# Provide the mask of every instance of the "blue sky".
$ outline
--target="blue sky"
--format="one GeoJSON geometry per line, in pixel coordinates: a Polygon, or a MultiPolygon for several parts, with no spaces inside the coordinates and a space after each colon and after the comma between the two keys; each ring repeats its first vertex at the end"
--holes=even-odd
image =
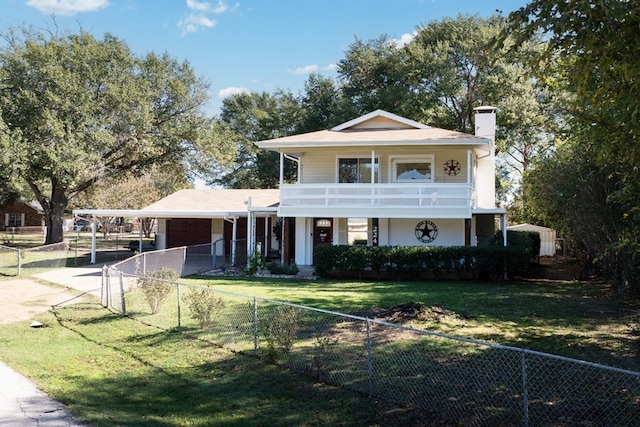
{"type": "Polygon", "coordinates": [[[211,84],[210,115],[218,114],[222,99],[229,94],[241,91],[270,92],[277,88],[290,90],[295,94],[301,91],[310,72],[314,71],[330,77],[336,77],[335,65],[355,38],[369,40],[384,34],[398,40],[407,40],[420,24],[461,14],[488,16],[499,9],[505,15],[526,4],[525,0],[231,0],[0,0],[0,31],[16,25],[27,24],[45,28],[53,28],[51,15],[55,15],[58,27],[72,32],[82,28],[100,39],[107,31],[125,41],[136,54],[142,55],[150,51],[165,52],[178,59],[189,61],[199,75],[211,84]]]}

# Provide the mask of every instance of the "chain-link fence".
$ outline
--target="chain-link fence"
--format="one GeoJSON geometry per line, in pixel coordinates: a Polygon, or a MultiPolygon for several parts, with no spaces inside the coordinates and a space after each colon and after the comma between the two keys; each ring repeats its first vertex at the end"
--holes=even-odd
{"type": "MultiPolygon", "coordinates": [[[[136,252],[139,239],[138,235],[127,233],[117,234],[113,232],[105,237],[99,235],[93,248],[91,233],[77,233],[63,242],[47,245],[31,246],[33,243],[31,238],[27,239],[28,243],[15,239],[15,246],[0,245],[0,275],[11,276],[17,276],[35,273],[39,270],[46,269],[71,267],[90,264],[91,260],[91,252],[96,249],[96,263],[103,263],[119,261],[130,257],[136,252]]],[[[148,244],[154,240],[144,239],[143,243],[148,244]]]]}
{"type": "MultiPolygon", "coordinates": [[[[154,326],[168,330],[176,329],[236,352],[248,352],[316,379],[399,404],[422,408],[461,425],[478,426],[514,425],[533,426],[637,426],[640,419],[640,373],[517,348],[482,342],[406,327],[376,320],[172,281],[156,280],[148,283],[151,261],[133,258],[124,265],[104,269],[111,307],[154,326]],[[165,298],[156,314],[150,310],[150,298],[165,298]]],[[[169,267],[169,258],[164,258],[156,266],[169,267]]]]}
{"type": "Polygon", "coordinates": [[[74,265],[71,253],[68,246],[65,242],[28,248],[20,248],[5,246],[0,246],[0,274],[7,276],[19,276],[25,274],[31,274],[43,269],[60,268],[68,267],[74,265]]]}
{"type": "Polygon", "coordinates": [[[0,275],[9,276],[16,276],[20,275],[21,267],[21,260],[20,249],[13,247],[5,246],[0,244],[0,275]]]}

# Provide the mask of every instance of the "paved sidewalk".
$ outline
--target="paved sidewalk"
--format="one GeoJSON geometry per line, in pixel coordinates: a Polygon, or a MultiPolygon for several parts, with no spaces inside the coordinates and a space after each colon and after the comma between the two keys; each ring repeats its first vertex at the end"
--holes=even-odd
{"type": "MultiPolygon", "coordinates": [[[[37,388],[35,384],[0,361],[0,427],[89,427],[74,418],[63,404],[51,398],[37,388]]],[[[95,295],[100,296],[102,265],[85,267],[67,268],[39,274],[35,277],[54,283],[62,285],[95,295]]]]}
{"type": "Polygon", "coordinates": [[[48,396],[38,389],[33,383],[4,364],[0,361],[0,426],[5,427],[87,427],[87,425],[80,422],[73,417],[64,405],[48,396]]]}
{"type": "Polygon", "coordinates": [[[34,275],[34,277],[81,291],[100,297],[102,278],[102,265],[89,265],[91,266],[73,267],[50,271],[34,275]]]}

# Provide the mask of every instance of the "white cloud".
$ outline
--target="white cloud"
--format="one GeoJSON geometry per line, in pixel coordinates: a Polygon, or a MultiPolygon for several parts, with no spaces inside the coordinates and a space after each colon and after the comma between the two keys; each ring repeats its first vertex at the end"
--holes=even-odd
{"type": "Polygon", "coordinates": [[[313,73],[318,71],[318,66],[316,65],[306,65],[306,66],[296,68],[296,69],[292,70],[288,70],[289,73],[301,75],[313,73]]]}
{"type": "Polygon", "coordinates": [[[396,43],[395,44],[397,48],[401,48],[408,44],[416,37],[418,31],[414,31],[414,32],[410,34],[406,33],[402,35],[402,36],[399,40],[395,39],[392,41],[396,43]]]}
{"type": "Polygon", "coordinates": [[[210,2],[205,1],[199,2],[195,0],[186,0],[187,6],[190,10],[209,13],[220,14],[228,10],[228,6],[226,2],[222,0],[219,0],[215,6],[212,6],[210,2]]]}
{"type": "Polygon", "coordinates": [[[338,69],[338,65],[335,63],[333,63],[328,65],[323,68],[324,71],[336,71],[338,69]]]}
{"type": "Polygon", "coordinates": [[[191,13],[181,19],[178,23],[178,27],[183,28],[183,35],[190,33],[195,32],[204,27],[207,28],[213,28],[217,24],[215,20],[208,18],[205,14],[191,13]]]}
{"type": "Polygon", "coordinates": [[[218,97],[222,99],[223,99],[236,94],[246,93],[250,93],[249,89],[241,87],[229,87],[227,88],[221,89],[218,93],[218,97]]]}
{"type": "MultiPolygon", "coordinates": [[[[186,0],[186,5],[190,12],[178,21],[177,26],[183,30],[182,33],[183,36],[190,33],[196,32],[202,29],[212,28],[216,26],[217,22],[209,16],[212,14],[218,15],[230,10],[225,0],[219,0],[215,5],[208,1],[186,0]]],[[[239,5],[235,4],[234,9],[239,5]]]]}
{"type": "Polygon", "coordinates": [[[52,14],[62,16],[72,16],[80,12],[92,12],[109,6],[108,0],[28,0],[26,4],[37,9],[41,12],[47,14],[52,14]]]}

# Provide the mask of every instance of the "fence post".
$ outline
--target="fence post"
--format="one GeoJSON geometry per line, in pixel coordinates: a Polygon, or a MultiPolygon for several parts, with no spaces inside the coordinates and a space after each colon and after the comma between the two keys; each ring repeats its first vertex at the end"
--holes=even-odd
{"type": "Polygon", "coordinates": [[[179,281],[177,284],[177,305],[178,325],[178,332],[181,332],[181,287],[179,281]]]}
{"type": "Polygon", "coordinates": [[[146,253],[142,253],[143,265],[143,270],[142,275],[145,276],[146,276],[146,253]]]}
{"type": "Polygon", "coordinates": [[[123,275],[122,271],[119,271],[119,284],[120,288],[121,304],[121,314],[124,315],[126,314],[125,300],[124,289],[123,279],[123,275]]]}
{"type": "Polygon", "coordinates": [[[18,270],[18,276],[22,275],[21,274],[21,250],[18,248],[16,252],[17,252],[18,270]]]}
{"type": "Polygon", "coordinates": [[[253,318],[254,340],[254,354],[257,353],[258,347],[258,310],[257,299],[255,296],[253,299],[254,304],[253,305],[253,318]]]}
{"type": "Polygon", "coordinates": [[[370,323],[369,319],[366,319],[366,336],[367,358],[367,366],[368,386],[369,396],[372,397],[373,395],[373,378],[372,359],[371,344],[370,327],[370,323]]]}
{"type": "Polygon", "coordinates": [[[522,351],[521,363],[522,367],[522,374],[523,396],[523,403],[524,427],[529,427],[528,397],[528,386],[527,369],[526,352],[522,351]]]}

